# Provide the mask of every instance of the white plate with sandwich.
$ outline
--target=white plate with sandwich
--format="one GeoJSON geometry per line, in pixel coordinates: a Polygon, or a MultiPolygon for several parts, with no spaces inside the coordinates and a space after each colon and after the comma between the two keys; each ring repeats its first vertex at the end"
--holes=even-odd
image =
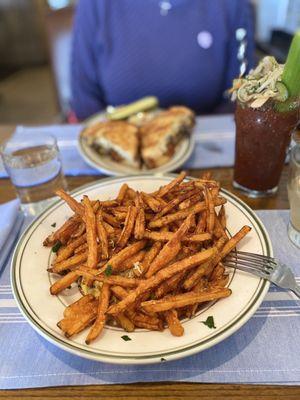
{"type": "Polygon", "coordinates": [[[88,120],[78,139],[79,152],[87,163],[94,168],[107,175],[129,175],[166,173],[180,168],[188,159],[191,155],[194,147],[194,138],[192,133],[194,125],[194,114],[190,109],[180,106],[162,110],[157,108],[153,110],[153,105],[157,104],[152,97],[141,101],[125,107],[121,107],[111,113],[102,113],[88,120]],[[152,111],[146,109],[148,105],[152,105],[152,111]]]}

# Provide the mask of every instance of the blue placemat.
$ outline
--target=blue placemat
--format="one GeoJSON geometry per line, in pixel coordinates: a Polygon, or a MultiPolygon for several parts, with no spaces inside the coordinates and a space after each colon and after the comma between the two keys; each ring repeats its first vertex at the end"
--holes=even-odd
{"type": "MultiPolygon", "coordinates": [[[[122,366],[90,361],[71,355],[49,343],[35,332],[24,319],[16,306],[9,282],[9,267],[7,266],[0,277],[0,389],[34,387],[66,385],[101,384],[165,381],[175,381],[227,383],[296,384],[300,384],[300,349],[299,342],[300,320],[300,302],[293,294],[278,289],[272,286],[260,308],[245,326],[225,341],[199,354],[181,360],[146,366],[136,365],[122,366]]],[[[293,268],[299,283],[300,275],[299,250],[290,243],[287,236],[288,211],[262,211],[258,212],[270,235],[274,248],[275,255],[293,268]]]]}
{"type": "MultiPolygon", "coordinates": [[[[195,132],[195,148],[193,153],[183,168],[203,168],[232,166],[234,162],[235,127],[232,114],[223,116],[197,117],[195,132]]],[[[51,126],[27,127],[18,127],[16,133],[21,139],[23,134],[30,133],[31,138],[35,135],[52,134],[57,138],[58,144],[60,151],[65,175],[71,176],[84,175],[99,175],[102,173],[87,165],[79,153],[77,146],[77,138],[82,127],[81,125],[53,125],[51,126]]],[[[0,177],[7,177],[4,167],[0,158],[0,177]]]]}

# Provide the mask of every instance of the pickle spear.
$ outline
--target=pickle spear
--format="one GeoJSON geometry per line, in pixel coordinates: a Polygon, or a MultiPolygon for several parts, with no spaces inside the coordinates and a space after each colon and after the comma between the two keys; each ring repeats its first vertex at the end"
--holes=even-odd
{"type": "Polygon", "coordinates": [[[150,97],[145,97],[137,101],[124,106],[116,107],[113,111],[106,114],[106,117],[111,120],[118,120],[125,119],[132,115],[155,108],[158,106],[158,100],[157,98],[153,96],[148,96],[150,97]]]}

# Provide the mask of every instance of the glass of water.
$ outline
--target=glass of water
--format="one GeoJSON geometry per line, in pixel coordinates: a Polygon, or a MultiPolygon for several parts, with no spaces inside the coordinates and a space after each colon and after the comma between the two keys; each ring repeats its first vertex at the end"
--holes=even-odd
{"type": "Polygon", "coordinates": [[[288,233],[289,237],[294,244],[300,248],[300,130],[294,132],[293,136],[293,140],[295,143],[291,150],[290,157],[290,162],[288,182],[288,194],[290,206],[290,219],[288,227],[288,233]]]}
{"type": "Polygon", "coordinates": [[[48,135],[39,136],[25,133],[19,134],[17,133],[14,137],[7,141],[0,147],[0,151],[4,164],[6,170],[15,188],[21,203],[21,207],[25,215],[29,215],[34,216],[38,214],[55,199],[55,191],[60,188],[67,189],[66,182],[63,174],[61,161],[59,151],[55,137],[48,135]]]}

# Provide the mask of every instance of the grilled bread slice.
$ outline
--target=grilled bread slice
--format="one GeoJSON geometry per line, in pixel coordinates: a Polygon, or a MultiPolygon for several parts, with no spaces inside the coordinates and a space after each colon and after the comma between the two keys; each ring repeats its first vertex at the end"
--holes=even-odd
{"type": "Polygon", "coordinates": [[[104,122],[100,122],[85,129],[83,135],[88,145],[92,146],[99,154],[108,155],[114,160],[135,168],[140,168],[139,149],[139,143],[138,128],[134,125],[124,121],[106,121],[104,122]]]}
{"type": "Polygon", "coordinates": [[[146,123],[141,126],[140,131],[141,155],[144,164],[149,168],[156,168],[168,162],[173,155],[177,144],[184,135],[190,134],[195,122],[195,116],[192,110],[186,107],[180,106],[174,106],[167,110],[162,112],[146,123]]]}

